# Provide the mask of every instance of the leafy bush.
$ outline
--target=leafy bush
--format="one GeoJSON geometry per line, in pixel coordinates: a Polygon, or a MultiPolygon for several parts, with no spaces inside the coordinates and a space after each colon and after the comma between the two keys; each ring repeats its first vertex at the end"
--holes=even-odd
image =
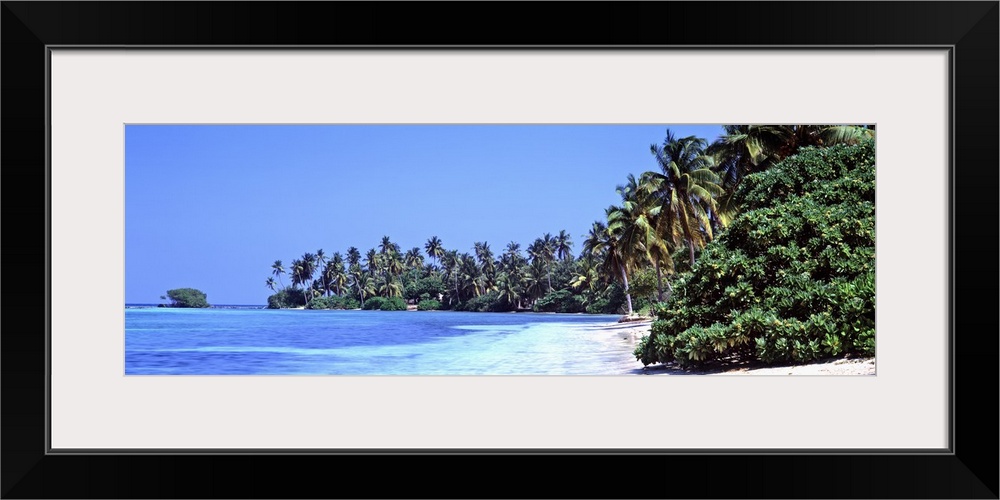
{"type": "Polygon", "coordinates": [[[310,300],[306,306],[306,309],[331,309],[331,302],[329,298],[325,297],[315,297],[310,300]]]}
{"type": "Polygon", "coordinates": [[[331,309],[347,309],[345,310],[357,309],[360,307],[357,299],[347,296],[332,296],[329,301],[331,309]]]}
{"type": "Polygon", "coordinates": [[[668,306],[660,307],[649,337],[643,338],[634,353],[643,364],[674,362],[684,367],[722,359],[754,359],[765,363],[800,362],[847,354],[874,355],[875,342],[875,187],[874,146],[870,140],[864,144],[816,149],[806,148],[764,172],[747,176],[741,187],[745,209],[719,238],[707,246],[691,271],[682,274],[674,281],[674,295],[668,306]]]}
{"type": "Polygon", "coordinates": [[[362,306],[362,310],[380,310],[387,299],[382,297],[374,296],[376,297],[371,297],[365,300],[362,306]]]}
{"type": "Polygon", "coordinates": [[[573,294],[570,290],[555,290],[548,293],[536,302],[533,309],[536,312],[553,312],[570,313],[585,312],[583,301],[581,296],[573,294]]]}
{"type": "Polygon", "coordinates": [[[456,305],[452,310],[459,311],[482,312],[506,312],[514,309],[515,305],[511,305],[500,299],[500,294],[496,291],[491,291],[487,293],[456,305]]]}
{"type": "Polygon", "coordinates": [[[379,309],[383,311],[403,311],[407,310],[407,305],[404,299],[400,297],[390,297],[384,299],[380,305],[379,309]]]}
{"type": "Polygon", "coordinates": [[[167,295],[171,301],[170,307],[187,308],[205,308],[209,307],[206,294],[199,290],[191,288],[176,289],[168,290],[167,295]]]}
{"type": "Polygon", "coordinates": [[[433,273],[431,276],[420,278],[411,282],[407,283],[404,295],[407,300],[421,300],[425,298],[436,299],[440,294],[444,294],[447,290],[447,286],[444,284],[439,275],[433,273]]]}
{"type": "Polygon", "coordinates": [[[440,302],[436,300],[426,299],[419,302],[417,306],[418,311],[438,310],[441,306],[440,302]]]}
{"type": "Polygon", "coordinates": [[[616,283],[614,283],[596,296],[586,307],[586,312],[593,314],[617,314],[622,312],[625,305],[626,300],[622,287],[616,283]]]}
{"type": "Polygon", "coordinates": [[[302,289],[286,288],[268,297],[268,309],[292,308],[306,306],[305,297],[304,299],[302,289]]]}

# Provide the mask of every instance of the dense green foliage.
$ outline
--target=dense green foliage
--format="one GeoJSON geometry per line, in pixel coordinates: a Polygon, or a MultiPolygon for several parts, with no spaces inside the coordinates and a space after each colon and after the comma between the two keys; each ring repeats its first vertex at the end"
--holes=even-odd
{"type": "Polygon", "coordinates": [[[536,302],[533,309],[536,312],[549,312],[572,313],[584,312],[585,308],[582,298],[568,290],[563,289],[550,292],[536,302]]]}
{"type": "Polygon", "coordinates": [[[383,297],[379,297],[375,296],[377,297],[372,297],[366,300],[362,306],[362,310],[380,310],[387,299],[383,297]]]}
{"type": "Polygon", "coordinates": [[[382,311],[407,311],[407,304],[402,298],[398,297],[389,297],[383,299],[379,309],[382,311]]]}
{"type": "Polygon", "coordinates": [[[286,288],[275,293],[268,297],[268,308],[272,309],[291,308],[302,307],[306,305],[302,290],[293,288],[286,288]]]}
{"type": "Polygon", "coordinates": [[[171,301],[169,307],[186,308],[205,308],[209,307],[206,294],[199,290],[191,288],[182,288],[167,290],[167,296],[171,301]]]}
{"type": "Polygon", "coordinates": [[[274,261],[264,286],[277,292],[268,299],[269,307],[295,307],[380,310],[429,309],[486,312],[524,311],[634,315],[651,309],[658,319],[634,353],[645,364],[671,362],[688,367],[718,360],[807,361],[822,357],[874,353],[874,127],[858,125],[725,125],[719,138],[677,137],[668,129],[663,143],[650,145],[650,169],[638,175],[629,174],[616,189],[621,201],[606,208],[581,242],[579,255],[573,253],[573,236],[565,231],[545,233],[525,246],[513,241],[495,250],[486,242],[474,242],[470,248],[449,248],[435,235],[421,245],[406,250],[386,236],[364,253],[354,246],[328,256],[322,249],[300,255],[286,268],[281,260],[274,261]]]}
{"type": "Polygon", "coordinates": [[[704,249],[692,271],[675,280],[673,300],[659,309],[650,336],[643,339],[634,353],[643,364],[674,362],[684,367],[724,359],[758,360],[765,363],[802,362],[846,354],[874,355],[875,335],[875,169],[873,140],[858,145],[805,149],[762,172],[745,176],[741,188],[744,210],[720,237],[704,249]]]}
{"type": "Polygon", "coordinates": [[[319,296],[312,298],[306,306],[306,309],[324,309],[345,310],[358,309],[359,307],[358,301],[351,297],[330,296],[330,297],[319,296]]]}
{"type": "Polygon", "coordinates": [[[417,305],[418,311],[422,311],[437,310],[441,308],[441,304],[439,301],[431,299],[426,299],[420,301],[417,305]]]}

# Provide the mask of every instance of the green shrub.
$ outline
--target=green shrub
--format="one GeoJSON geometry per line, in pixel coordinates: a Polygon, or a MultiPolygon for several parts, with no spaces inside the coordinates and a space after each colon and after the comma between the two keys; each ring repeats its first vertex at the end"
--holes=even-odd
{"type": "Polygon", "coordinates": [[[167,290],[167,297],[172,301],[169,307],[188,308],[205,308],[210,307],[207,301],[207,297],[205,293],[199,290],[191,288],[183,288],[179,289],[167,290]]]}
{"type": "Polygon", "coordinates": [[[436,300],[426,299],[420,301],[417,306],[418,311],[439,310],[442,304],[436,300]]]}
{"type": "Polygon", "coordinates": [[[582,297],[574,294],[569,290],[554,290],[547,294],[536,302],[533,308],[534,312],[550,312],[571,313],[584,312],[585,310],[582,297]]]}
{"type": "Polygon", "coordinates": [[[359,308],[359,304],[358,300],[352,297],[346,296],[331,296],[330,299],[330,309],[343,309],[350,310],[359,308]]]}
{"type": "Polygon", "coordinates": [[[400,297],[392,297],[388,298],[385,298],[381,304],[379,309],[383,311],[403,311],[407,310],[407,305],[404,299],[400,297]]]}
{"type": "Polygon", "coordinates": [[[741,188],[744,210],[720,236],[703,250],[693,269],[675,278],[671,303],[659,308],[649,336],[640,342],[634,353],[643,364],[675,362],[682,366],[696,365],[715,360],[757,360],[765,363],[802,362],[833,356],[874,354],[875,296],[875,171],[873,143],[869,141],[860,145],[801,150],[799,154],[784,160],[767,171],[747,176],[741,188]]]}
{"type": "Polygon", "coordinates": [[[596,314],[618,314],[624,311],[626,300],[622,287],[615,282],[591,300],[585,309],[587,313],[596,314]]]}
{"type": "Polygon", "coordinates": [[[407,283],[404,294],[405,298],[409,300],[436,299],[440,294],[444,294],[447,290],[447,287],[436,273],[434,275],[417,279],[407,283]]]}
{"type": "Polygon", "coordinates": [[[286,288],[268,297],[268,309],[292,308],[305,306],[306,302],[301,289],[290,288],[286,288]]]}
{"type": "Polygon", "coordinates": [[[367,310],[381,310],[382,306],[387,300],[383,297],[374,296],[376,297],[371,297],[365,300],[362,309],[367,310]]]}
{"type": "Polygon", "coordinates": [[[310,300],[306,306],[306,309],[331,309],[331,300],[326,297],[315,297],[310,300]]]}
{"type": "MultiPolygon", "coordinates": [[[[453,306],[452,310],[458,311],[479,312],[506,312],[515,310],[516,304],[507,303],[505,300],[501,299],[499,292],[494,290],[479,296],[453,306]]],[[[442,304],[441,309],[447,308],[447,304],[442,304]]]]}

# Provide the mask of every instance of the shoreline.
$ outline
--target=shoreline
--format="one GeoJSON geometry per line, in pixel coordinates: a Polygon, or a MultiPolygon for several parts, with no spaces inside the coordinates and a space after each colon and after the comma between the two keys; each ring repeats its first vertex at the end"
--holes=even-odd
{"type": "MultiPolygon", "coordinates": [[[[819,376],[876,375],[875,358],[830,358],[803,364],[789,364],[767,365],[752,363],[726,365],[722,364],[701,369],[684,370],[674,365],[655,364],[643,367],[639,361],[634,361],[636,368],[628,373],[643,375],[724,375],[728,376],[739,375],[804,375],[819,376]]],[[[643,336],[649,334],[652,320],[619,323],[612,323],[596,326],[594,330],[602,332],[621,340],[633,348],[643,336]]]]}

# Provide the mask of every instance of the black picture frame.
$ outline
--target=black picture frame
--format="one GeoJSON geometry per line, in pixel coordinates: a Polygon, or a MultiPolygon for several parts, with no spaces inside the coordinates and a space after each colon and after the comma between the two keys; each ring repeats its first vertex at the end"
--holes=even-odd
{"type": "Polygon", "coordinates": [[[725,2],[513,3],[135,2],[3,2],[0,11],[2,81],[2,150],[6,277],[2,342],[2,497],[7,498],[215,498],[408,497],[751,498],[998,498],[997,380],[998,226],[998,94],[999,2],[725,2]],[[487,46],[692,47],[951,47],[953,112],[952,223],[953,322],[952,443],[950,453],[922,454],[720,454],[478,454],[363,454],[359,455],[157,454],[52,455],[47,453],[46,351],[48,274],[47,194],[47,46],[120,46],[456,46],[470,48],[487,46]],[[316,466],[330,474],[316,477],[305,472],[316,466]],[[371,470],[383,480],[365,480],[371,470]]]}

